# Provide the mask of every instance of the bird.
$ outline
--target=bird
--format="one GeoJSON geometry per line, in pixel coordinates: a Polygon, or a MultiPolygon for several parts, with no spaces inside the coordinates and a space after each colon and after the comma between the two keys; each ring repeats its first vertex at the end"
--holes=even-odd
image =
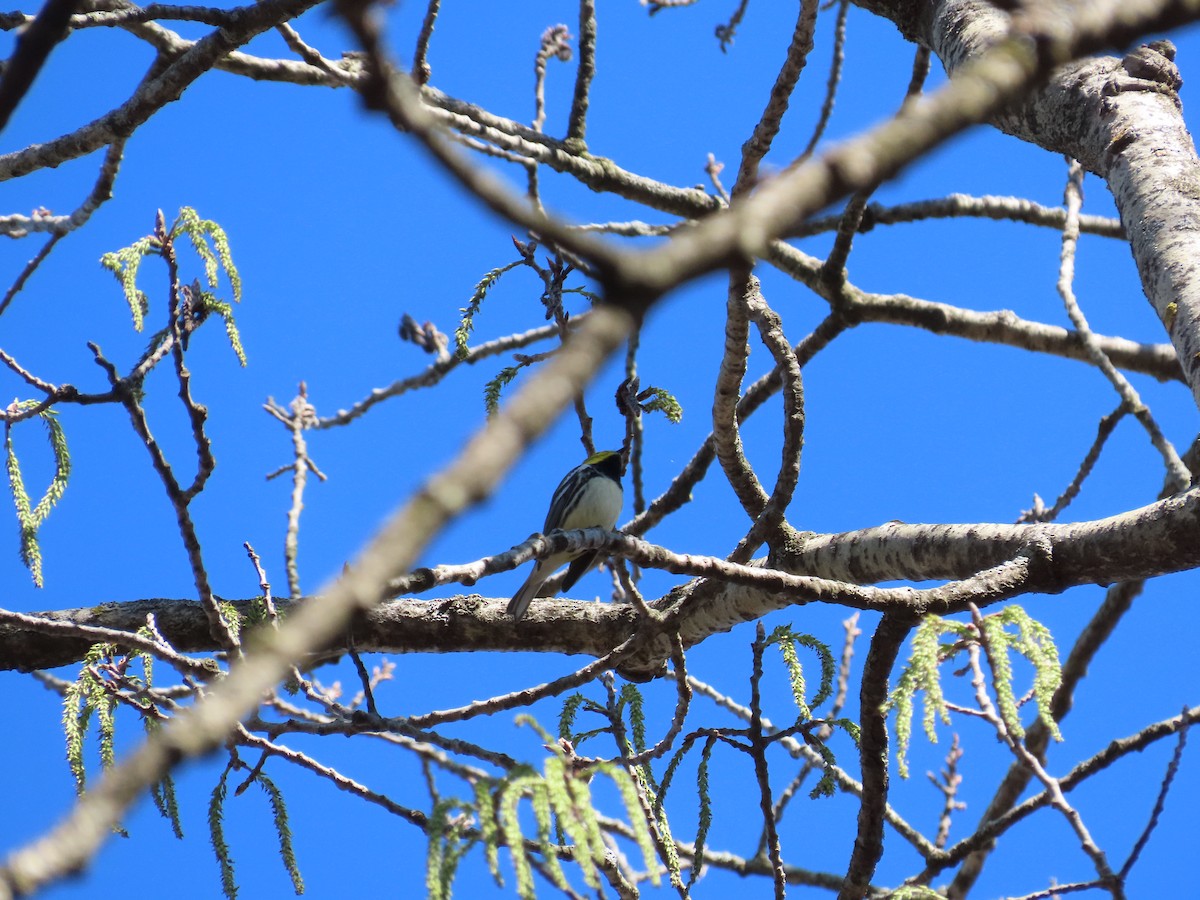
{"type": "MultiPolygon", "coordinates": [[[[621,479],[623,464],[621,452],[607,450],[594,453],[564,477],[554,492],[542,531],[567,530],[596,527],[612,530],[620,513],[623,502],[621,479]]],[[[517,622],[524,616],[530,603],[549,576],[567,561],[570,565],[561,585],[562,591],[571,588],[584,573],[596,563],[599,550],[587,550],[580,552],[564,552],[537,561],[530,575],[508,604],[507,613],[517,622]]]]}

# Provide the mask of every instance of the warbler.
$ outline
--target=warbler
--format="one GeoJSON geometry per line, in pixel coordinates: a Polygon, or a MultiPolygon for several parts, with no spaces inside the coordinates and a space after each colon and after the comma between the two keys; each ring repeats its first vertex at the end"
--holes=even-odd
{"type": "MultiPolygon", "coordinates": [[[[621,477],[623,464],[621,454],[615,451],[599,451],[588,458],[564,477],[554,492],[542,532],[598,527],[611,530],[615,525],[623,504],[621,477]]],[[[515,620],[520,620],[543,584],[563,563],[571,562],[561,585],[562,591],[571,588],[584,573],[597,562],[598,551],[591,550],[578,553],[566,552],[537,561],[531,574],[508,604],[507,611],[515,620]]]]}

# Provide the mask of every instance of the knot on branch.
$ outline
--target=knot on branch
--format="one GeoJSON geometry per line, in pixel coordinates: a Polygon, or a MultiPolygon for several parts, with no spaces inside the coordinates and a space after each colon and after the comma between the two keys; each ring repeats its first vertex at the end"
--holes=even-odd
{"type": "MultiPolygon", "coordinates": [[[[1178,93],[1184,82],[1175,61],[1175,47],[1169,40],[1158,40],[1138,47],[1126,54],[1119,68],[1112,72],[1102,89],[1106,111],[1111,111],[1112,99],[1125,92],[1142,92],[1162,94],[1170,98],[1178,109],[1182,108],[1178,93]]],[[[1128,139],[1116,147],[1109,147],[1109,154],[1116,154],[1128,143],[1128,139]]]]}
{"type": "Polygon", "coordinates": [[[1028,560],[1026,583],[1036,585],[1038,590],[1058,591],[1065,588],[1056,575],[1053,563],[1053,544],[1048,537],[1041,535],[1033,538],[1020,549],[1018,556],[1028,560]]]}
{"type": "Polygon", "coordinates": [[[1122,60],[1121,66],[1129,76],[1158,84],[1174,92],[1178,91],[1184,84],[1180,71],[1175,63],[1176,49],[1170,40],[1156,40],[1131,50],[1122,60]]]}

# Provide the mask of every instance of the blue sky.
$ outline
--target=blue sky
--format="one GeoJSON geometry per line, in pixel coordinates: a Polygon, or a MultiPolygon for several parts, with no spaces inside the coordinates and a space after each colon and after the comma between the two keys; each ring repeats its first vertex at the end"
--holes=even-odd
{"type": "MultiPolygon", "coordinates": [[[[429,358],[395,337],[402,313],[451,331],[478,278],[513,259],[512,228],[463,196],[412,142],[363,110],[351,92],[253,82],[210,72],[131,139],[113,197],[83,230],[65,239],[0,321],[0,346],[45,378],[97,391],[105,385],[85,341],[126,367],[145,345],[99,256],[150,232],[158,208],[170,218],[185,204],[226,228],[246,289],[237,317],[250,362],[243,371],[214,326],[195,337],[190,356],[197,398],[209,405],[218,471],[195,510],[214,587],[226,597],[258,593],[242,542],[255,545],[279,594],[288,483],[263,477],[291,459],[289,435],[260,408],[268,395],[286,404],[301,379],[325,416],[426,365],[429,358]]],[[[840,339],[805,370],[807,424],[801,483],[788,518],[799,528],[833,532],[888,522],[1014,521],[1037,491],[1049,504],[1067,484],[1116,398],[1098,373],[1082,364],[890,326],[865,325],[840,339]]],[[[788,43],[793,9],[753,3],[730,52],[721,53],[711,31],[728,11],[710,3],[649,18],[637,3],[604,4],[588,134],[591,151],[672,185],[702,184],[708,152],[727,164],[727,185],[788,43]]],[[[10,519],[0,570],[4,607],[28,612],[142,598],[195,596],[170,507],[121,410],[93,406],[61,413],[75,465],[69,490],[42,530],[47,586],[35,591],[18,557],[16,519],[10,519]]],[[[331,480],[309,486],[301,536],[302,586],[312,592],[336,573],[396,505],[484,421],[483,386],[508,360],[457,369],[437,390],[410,393],[379,406],[352,427],[309,434],[310,452],[331,480]]],[[[857,286],[1067,325],[1055,287],[1059,235],[1017,224],[961,220],[878,229],[857,239],[848,271],[857,286]]],[[[1198,581],[1189,573],[1154,581],[1095,662],[1050,762],[1058,774],[1115,738],[1194,705],[1198,666],[1183,628],[1198,581]]],[[[414,890],[422,881],[425,839],[412,827],[297,770],[272,770],[288,799],[301,869],[313,898],[414,890]]],[[[672,294],[655,311],[643,336],[642,381],[671,390],[685,407],[681,425],[647,419],[648,495],[657,496],[709,432],[713,380],[723,338],[725,279],[711,276],[672,294]]],[[[434,86],[513,119],[532,119],[533,55],[545,27],[574,17],[574,4],[445,4],[431,51],[434,86]]],[[[142,803],[82,877],[45,893],[66,900],[150,877],[183,898],[219,896],[219,878],[204,824],[207,801],[224,756],[189,764],[178,776],[186,840],[177,842],[149,803],[142,803]]],[[[58,136],[123,101],[152,58],[130,34],[79,32],[58,49],[1,138],[0,153],[58,136]]],[[[0,853],[17,848],[61,818],[73,801],[55,696],[24,675],[2,674],[11,730],[0,750],[0,793],[12,814],[0,817],[0,853]]],[[[987,129],[974,129],[883,187],[874,198],[885,204],[962,193],[1020,195],[1052,207],[1062,201],[1064,161],[987,129]]],[[[553,483],[580,455],[577,424],[568,416],[537,444],[492,499],[439,535],[423,561],[457,563],[505,550],[539,527],[553,483]]],[[[537,654],[396,657],[396,678],[378,692],[384,714],[418,713],[543,681],[573,669],[579,660],[537,654]]],[[[900,103],[913,53],[888,23],[851,9],[845,77],[828,135],[836,140],[885,117],[900,103]]],[[[1076,290],[1096,332],[1163,341],[1124,244],[1084,236],[1076,290]]],[[[1119,863],[1145,821],[1171,749],[1164,741],[1073,794],[1101,846],[1119,863]]],[[[1009,834],[986,871],[977,896],[1033,891],[1092,871],[1060,819],[1044,814],[1009,834]]],[[[1088,520],[1152,502],[1162,483],[1161,465],[1143,432],[1126,419],[1066,519],[1088,520]]],[[[302,740],[286,741],[406,805],[427,806],[419,768],[382,741],[302,740]]],[[[842,798],[794,802],[784,821],[784,856],[801,866],[843,872],[858,806],[842,798]]],[[[288,896],[264,797],[252,789],[225,812],[243,897],[288,896]]],[[[716,472],[698,487],[693,505],[649,536],[679,552],[727,554],[748,524],[716,472]]],[[[1130,896],[1158,896],[1176,881],[1170,864],[1188,844],[1200,782],[1189,754],[1156,834],[1130,882],[1130,896]]],[[[72,209],[89,191],[100,161],[96,155],[4,184],[2,213],[72,209]]],[[[746,759],[719,756],[718,818],[709,845],[750,855],[758,838],[746,759]]],[[[783,167],[807,142],[826,80],[833,15],[823,13],[815,52],[767,167],[783,167]]],[[[542,325],[539,284],[517,269],[492,292],[475,327],[480,340],[542,325]]],[[[691,671],[744,699],[754,630],[746,625],[690,652],[691,671]]],[[[546,204],[579,221],[668,218],[547,174],[542,177],[546,204]]],[[[967,722],[962,836],[986,803],[1005,754],[983,727],[967,722]]],[[[911,780],[894,782],[893,804],[931,831],[940,802],[923,773],[940,767],[952,731],[943,727],[938,748],[914,738],[911,780]]],[[[1094,587],[1027,599],[1028,612],[1051,627],[1064,654],[1103,595],[1094,587]]],[[[1185,388],[1130,377],[1181,452],[1196,432],[1196,410],[1185,388]]],[[[194,457],[167,372],[148,382],[151,426],[185,473],[194,457]]],[[[797,341],[827,312],[820,300],[762,266],[764,291],[797,341]]],[[[505,714],[450,730],[540,760],[539,739],[505,714]]],[[[750,457],[769,475],[779,447],[777,399],[748,422],[744,434],[750,457]]],[[[610,366],[588,396],[599,445],[618,445],[622,427],[609,402],[621,374],[610,366]]],[[[807,606],[769,616],[839,646],[845,610],[807,606]]],[[[575,64],[550,62],[547,132],[564,131],[575,64]]],[[[320,9],[296,23],[303,37],[333,58],[350,40],[320,9]]],[[[15,436],[28,481],[40,485],[51,471],[41,435],[28,425],[15,436]]],[[[424,6],[405,2],[388,14],[389,35],[407,62],[424,6]]],[[[0,284],[9,284],[43,239],[0,244],[0,284]]],[[[477,854],[459,876],[459,897],[498,896],[477,854]]],[[[792,718],[785,674],[775,661],[765,706],[777,723],[792,718]]],[[[654,736],[669,722],[674,685],[647,686],[654,736]]],[[[509,597],[526,573],[513,571],[476,585],[485,596],[509,597]]],[[[902,849],[880,867],[877,883],[893,884],[914,867],[902,849]]],[[[1084,212],[1113,214],[1104,185],[1089,176],[1084,212]]],[[[694,802],[680,789],[677,833],[694,836],[694,802]]],[[[736,882],[714,871],[699,894],[719,897],[736,882]]],[[[688,723],[728,722],[700,698],[688,723]]],[[[288,56],[280,38],[265,34],[251,52],[288,56]]],[[[1175,34],[1185,77],[1196,34],[1175,34]]],[[[127,718],[118,733],[120,748],[139,740],[140,724],[127,718]]],[[[25,398],[28,387],[0,371],[0,392],[25,398]]],[[[749,377],[766,372],[770,356],[755,343],[749,377]]],[[[602,576],[581,583],[580,597],[605,591],[602,576]]],[[[648,575],[650,594],[675,583],[674,576],[648,575]]],[[[350,668],[319,675],[355,687],[350,668]]],[[[816,237],[799,246],[820,256],[830,240],[816,237]]],[[[534,710],[551,727],[557,704],[534,710]]],[[[148,266],[150,293],[166,276],[148,266]]]]}

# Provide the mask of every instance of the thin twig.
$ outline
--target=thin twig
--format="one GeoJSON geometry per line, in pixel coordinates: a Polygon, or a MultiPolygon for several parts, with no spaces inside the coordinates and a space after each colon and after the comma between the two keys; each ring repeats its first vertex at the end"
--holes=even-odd
{"type": "MultiPolygon", "coordinates": [[[[240,645],[223,616],[209,580],[198,535],[188,507],[192,498],[181,487],[163,450],[151,433],[145,411],[139,399],[139,394],[129,382],[120,378],[114,365],[105,358],[96,344],[88,343],[96,362],[106,373],[128,415],[134,430],[149,454],[152,464],[162,483],[175,513],[181,539],[188,557],[199,599],[207,617],[211,633],[218,645],[228,650],[236,650],[240,645]]],[[[198,442],[206,441],[202,432],[198,435],[193,432],[198,442]]]]}
{"type": "Polygon", "coordinates": [[[1179,768],[1185,746],[1190,725],[1185,707],[1182,714],[1182,723],[1179,729],[1177,743],[1161,783],[1153,809],[1145,827],[1132,848],[1126,861],[1121,867],[1118,877],[1123,882],[1127,879],[1157,825],[1164,808],[1166,799],[1179,768]]]}
{"type": "Polygon", "coordinates": [[[785,900],[787,885],[769,777],[766,755],[767,743],[764,738],[762,716],[760,684],[763,672],[762,658],[766,644],[764,628],[760,620],[756,628],[756,638],[752,646],[753,663],[750,684],[750,714],[748,734],[750,753],[754,763],[755,776],[759,791],[759,805],[763,820],[764,838],[772,870],[776,900],[785,900]]]}
{"type": "Polygon", "coordinates": [[[595,0],[580,0],[579,11],[579,39],[578,43],[579,55],[573,96],[566,137],[567,141],[579,143],[581,149],[586,146],[586,120],[590,99],[591,84],[595,74],[595,58],[597,31],[595,0]]]}
{"type": "Polygon", "coordinates": [[[255,551],[251,544],[247,541],[243,545],[259,579],[259,587],[268,618],[273,627],[277,627],[278,621],[278,614],[271,591],[271,586],[261,562],[261,558],[255,551]]]}
{"type": "MultiPolygon", "coordinates": [[[[1017,222],[1061,231],[1066,218],[1065,210],[1060,207],[1048,207],[1020,197],[986,195],[980,196],[954,193],[945,197],[886,206],[872,202],[864,210],[858,226],[859,233],[867,233],[877,227],[940,219],[971,218],[1017,222]]],[[[1125,241],[1126,236],[1119,219],[1081,213],[1079,220],[1080,232],[1125,241]]],[[[789,238],[808,237],[837,230],[843,220],[843,215],[812,217],[784,235],[789,238]]]]}
{"type": "Polygon", "coordinates": [[[1058,289],[1070,318],[1091,359],[1111,383],[1121,398],[1123,406],[1133,414],[1143,426],[1155,447],[1159,452],[1176,491],[1186,489],[1190,482],[1190,473],[1133,386],[1108,358],[1096,342],[1087,320],[1079,306],[1072,288],[1075,266],[1075,253],[1079,237],[1078,217],[1082,201],[1083,167],[1075,160],[1071,160],[1065,194],[1067,218],[1064,224],[1058,289]]]}
{"type": "MultiPolygon", "coordinates": [[[[752,134],[744,145],[738,172],[731,191],[731,203],[750,193],[757,181],[760,163],[769,151],[779,131],[784,114],[812,49],[818,9],[817,0],[802,0],[798,9],[797,18],[784,62],[771,89],[767,103],[752,134]]],[[[732,20],[727,30],[731,41],[734,24],[732,20]]],[[[740,12],[734,18],[740,18],[740,12]]]]}
{"type": "Polygon", "coordinates": [[[367,671],[357,650],[351,646],[348,653],[352,660],[362,685],[362,691],[367,707],[368,713],[372,716],[380,716],[376,707],[372,686],[372,680],[367,671]]]}
{"type": "Polygon", "coordinates": [[[1111,892],[1115,900],[1124,898],[1123,886],[1111,870],[1104,852],[1096,845],[1080,815],[1067,800],[1059,780],[1050,775],[1035,755],[1031,753],[1017,735],[1012,732],[1001,713],[997,711],[988,694],[986,681],[979,658],[981,650],[986,657],[991,671],[996,673],[999,664],[978,608],[972,606],[972,619],[976,629],[978,643],[972,643],[968,648],[972,678],[977,704],[1000,739],[1023,764],[1029,768],[1046,789],[1050,804],[1061,812],[1077,836],[1084,851],[1092,860],[1100,879],[1111,892]]]}
{"type": "Polygon", "coordinates": [[[287,427],[291,436],[293,448],[293,462],[280,471],[285,471],[290,468],[292,472],[292,488],[284,550],[286,571],[290,598],[297,601],[302,595],[298,564],[300,518],[302,513],[308,473],[312,472],[322,481],[327,479],[310,457],[304,435],[305,430],[315,427],[318,420],[315,408],[307,398],[307,387],[305,382],[300,382],[296,396],[291,402],[288,409],[284,410],[271,399],[264,405],[264,409],[287,427]]]}
{"type": "Polygon", "coordinates": [[[937,831],[934,842],[937,847],[944,848],[948,840],[954,812],[966,809],[966,804],[956,799],[964,777],[958,771],[958,763],[964,752],[960,746],[958,734],[954,734],[951,747],[946,756],[945,766],[941,773],[940,779],[931,772],[926,773],[928,778],[944,797],[943,808],[939,818],[937,831]]]}
{"type": "Polygon", "coordinates": [[[429,0],[426,11],[417,40],[412,68],[414,81],[419,85],[424,85],[429,82],[432,72],[428,59],[428,50],[440,8],[440,0],[429,0]]]}
{"type": "MultiPolygon", "coordinates": [[[[870,185],[857,191],[848,199],[837,227],[837,232],[833,247],[821,268],[820,278],[837,300],[844,300],[843,292],[846,286],[846,266],[855,236],[859,230],[868,201],[879,185],[870,185]]],[[[919,46],[915,55],[910,81],[901,105],[902,109],[919,97],[930,68],[930,50],[919,46]]],[[[844,14],[847,3],[843,3],[839,15],[844,14]]]]}
{"type": "MultiPolygon", "coordinates": [[[[863,633],[857,626],[860,614],[856,612],[842,622],[845,633],[841,658],[839,662],[835,694],[829,712],[824,718],[833,719],[839,717],[848,697],[851,665],[856,640],[863,633]]],[[[775,812],[777,821],[782,819],[788,804],[797,793],[814,769],[825,767],[825,761],[818,756],[817,759],[805,758],[800,770],[789,785],[780,795],[775,812]]],[[[821,742],[827,741],[833,732],[833,727],[826,722],[816,731],[815,738],[821,742]]],[[[760,846],[760,852],[766,849],[760,846]]]]}
{"type": "MultiPolygon", "coordinates": [[[[657,806],[651,799],[647,792],[644,778],[637,765],[632,762],[629,753],[630,743],[627,736],[624,722],[619,710],[619,705],[612,672],[605,672],[601,679],[606,691],[606,712],[622,765],[633,782],[642,814],[659,857],[665,864],[674,854],[667,844],[671,840],[669,832],[664,832],[657,806]]],[[[683,900],[687,900],[688,892],[676,873],[672,873],[670,878],[672,885],[683,900]]]]}
{"type": "Polygon", "coordinates": [[[34,257],[29,260],[21,272],[0,301],[0,316],[4,313],[14,298],[23,288],[28,279],[37,269],[64,235],[64,233],[54,233],[42,246],[34,257]]]}
{"type": "Polygon", "coordinates": [[[826,92],[816,125],[807,145],[799,158],[806,159],[812,155],[825,132],[832,115],[845,57],[846,25],[851,0],[836,0],[838,8],[834,31],[833,55],[826,87],[826,92]]]}
{"type": "Polygon", "coordinates": [[[1017,523],[1054,521],[1079,493],[1084,482],[1098,461],[1103,449],[1116,426],[1128,411],[1123,404],[1111,413],[1102,417],[1097,430],[1097,435],[1080,465],[1074,478],[1049,510],[1042,506],[1040,497],[1035,494],[1035,506],[1025,512],[1017,519],[1017,523]]]}

